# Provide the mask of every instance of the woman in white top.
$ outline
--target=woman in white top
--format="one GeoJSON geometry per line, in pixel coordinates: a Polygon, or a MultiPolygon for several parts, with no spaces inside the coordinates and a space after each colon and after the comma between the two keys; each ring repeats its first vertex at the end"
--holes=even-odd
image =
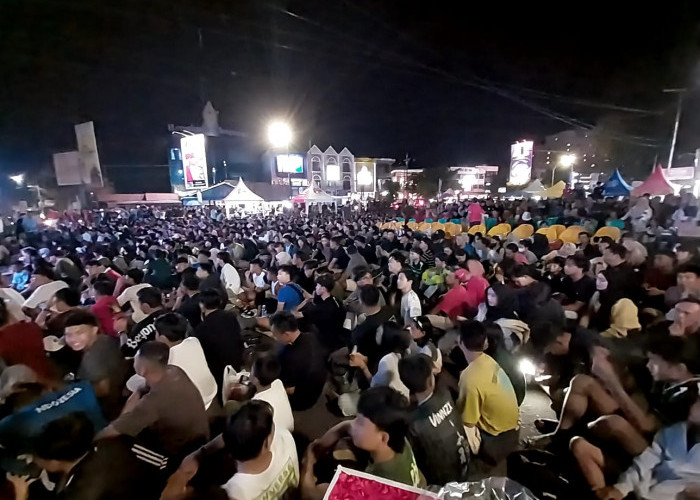
{"type": "Polygon", "coordinates": [[[412,319],[409,325],[411,337],[413,341],[410,351],[427,355],[433,361],[433,373],[436,374],[440,373],[442,368],[442,355],[440,351],[436,346],[434,342],[434,330],[432,324],[426,316],[420,316],[412,319]]]}

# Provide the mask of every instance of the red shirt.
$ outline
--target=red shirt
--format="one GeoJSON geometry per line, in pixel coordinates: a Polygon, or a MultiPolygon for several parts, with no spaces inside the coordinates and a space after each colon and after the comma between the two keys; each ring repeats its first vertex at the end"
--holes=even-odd
{"type": "Polygon", "coordinates": [[[449,290],[442,299],[439,305],[439,310],[445,313],[450,319],[454,320],[457,316],[464,315],[466,306],[467,306],[469,299],[469,295],[466,288],[460,285],[449,290]]]}
{"type": "Polygon", "coordinates": [[[467,297],[467,312],[475,312],[478,308],[478,306],[486,301],[486,291],[490,285],[486,279],[482,276],[478,276],[472,275],[472,276],[466,285],[467,297]]]}
{"type": "Polygon", "coordinates": [[[118,308],[118,303],[116,298],[112,296],[102,296],[97,299],[95,304],[90,307],[92,311],[98,319],[102,330],[106,334],[113,337],[117,337],[117,333],[114,328],[113,312],[115,304],[118,308]]]}
{"type": "Polygon", "coordinates": [[[44,350],[43,337],[43,333],[40,327],[36,324],[32,322],[18,322],[6,326],[0,329],[0,356],[8,366],[19,364],[26,365],[36,372],[40,377],[48,379],[52,378],[52,369],[44,350]]]}

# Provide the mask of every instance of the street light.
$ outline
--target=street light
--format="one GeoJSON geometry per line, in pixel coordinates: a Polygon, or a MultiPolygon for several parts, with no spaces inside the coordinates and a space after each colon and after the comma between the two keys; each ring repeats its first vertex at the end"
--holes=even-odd
{"type": "Polygon", "coordinates": [[[563,154],[559,159],[558,163],[553,167],[552,174],[552,179],[551,184],[554,186],[555,174],[557,167],[568,168],[572,168],[576,160],[576,156],[573,154],[563,154]]]}
{"type": "Polygon", "coordinates": [[[292,139],[292,131],[288,124],[280,121],[276,121],[269,124],[268,129],[268,140],[273,148],[277,148],[288,147],[292,139]]]}
{"type": "Polygon", "coordinates": [[[373,182],[373,175],[368,169],[366,165],[363,165],[359,172],[357,174],[357,182],[361,187],[361,199],[364,199],[365,186],[371,185],[373,182]]]}
{"type": "Polygon", "coordinates": [[[13,175],[9,177],[15,184],[19,187],[23,184],[25,179],[25,175],[23,174],[16,174],[18,175],[13,175]]]}

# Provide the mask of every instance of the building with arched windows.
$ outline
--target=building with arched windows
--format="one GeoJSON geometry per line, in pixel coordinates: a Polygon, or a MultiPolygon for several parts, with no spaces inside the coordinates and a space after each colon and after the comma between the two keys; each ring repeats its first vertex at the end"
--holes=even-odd
{"type": "Polygon", "coordinates": [[[345,147],[339,152],[330,145],[324,152],[318,146],[313,145],[306,154],[306,163],[308,167],[308,177],[309,181],[314,183],[327,192],[337,195],[346,195],[356,190],[356,182],[355,159],[353,154],[345,147]]]}

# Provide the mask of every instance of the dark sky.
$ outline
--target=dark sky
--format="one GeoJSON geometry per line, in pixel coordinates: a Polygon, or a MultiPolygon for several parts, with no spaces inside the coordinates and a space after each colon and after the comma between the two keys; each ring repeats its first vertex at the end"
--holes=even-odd
{"type": "MultiPolygon", "coordinates": [[[[177,0],[1,0],[0,11],[0,171],[34,168],[51,161],[51,153],[74,148],[74,123],[94,120],[102,162],[107,165],[165,163],[170,138],[166,125],[199,123],[203,97],[215,103],[223,126],[246,132],[255,145],[263,147],[266,123],[273,117],[287,117],[294,125],[299,143],[347,147],[358,156],[402,157],[408,151],[421,166],[484,162],[506,166],[510,142],[522,138],[536,138],[614,113],[642,124],[644,142],[668,142],[674,111],[674,97],[662,94],[662,88],[694,86],[695,66],[700,60],[698,40],[700,13],[698,2],[670,1],[650,9],[626,2],[522,2],[511,8],[504,2],[458,2],[391,0],[209,0],[187,1],[177,0]],[[612,105],[659,111],[657,115],[644,115],[613,110],[612,105]],[[617,3],[631,5],[615,11],[617,3]]],[[[696,98],[689,96],[679,147],[684,152],[700,146],[695,133],[700,127],[696,98]]]]}

